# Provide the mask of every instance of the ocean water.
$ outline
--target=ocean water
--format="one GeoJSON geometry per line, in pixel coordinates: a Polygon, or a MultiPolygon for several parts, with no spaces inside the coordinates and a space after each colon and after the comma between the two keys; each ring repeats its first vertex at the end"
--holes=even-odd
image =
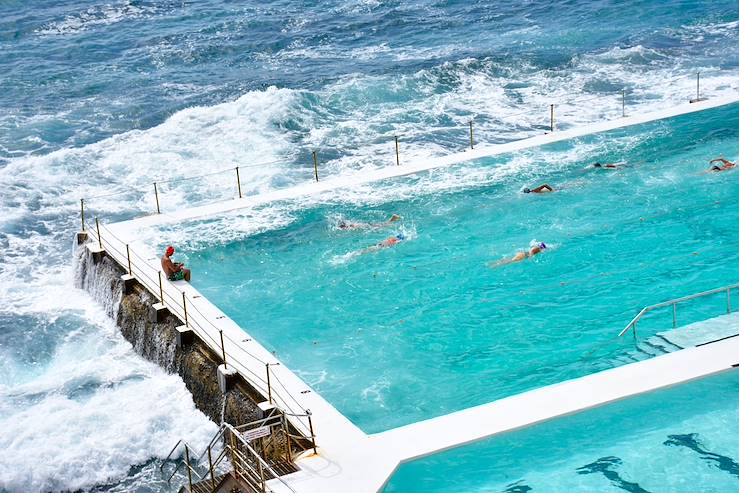
{"type": "MultiPolygon", "coordinates": [[[[694,73],[700,69],[704,95],[713,96],[737,90],[739,8],[735,2],[642,2],[629,5],[580,1],[551,3],[393,2],[362,1],[239,3],[220,1],[5,1],[0,4],[0,337],[0,421],[0,488],[9,491],[168,491],[155,472],[156,464],[180,436],[202,444],[214,426],[193,407],[181,382],[139,359],[107,319],[106,310],[74,286],[71,249],[72,233],[79,228],[79,199],[85,197],[90,212],[110,221],[152,211],[151,182],[219,171],[241,164],[244,193],[256,193],[310,179],[311,151],[318,149],[323,173],[338,174],[392,163],[392,136],[401,136],[403,157],[420,159],[465,148],[467,121],[474,119],[477,140],[498,143],[547,130],[549,104],[557,103],[558,125],[566,127],[620,114],[620,89],[627,89],[627,112],[666,107],[694,96],[694,73]]],[[[213,233],[224,243],[293,223],[296,213],[275,208],[213,233]]],[[[175,181],[162,186],[164,207],[179,207],[213,198],[219,181],[175,181]]],[[[356,200],[379,209],[387,193],[368,188],[356,200]]],[[[418,192],[435,185],[433,180],[420,180],[418,192]]]]}
{"type": "MultiPolygon", "coordinates": [[[[178,225],[153,235],[164,245],[175,242],[182,245],[179,255],[195,273],[192,284],[364,430],[377,432],[615,366],[648,356],[639,352],[632,337],[618,338],[617,334],[643,306],[735,282],[737,254],[731,250],[739,234],[739,214],[730,206],[739,194],[739,181],[734,173],[705,173],[710,158],[720,154],[739,155],[739,104],[475,161],[460,167],[373,184],[366,198],[384,196],[383,203],[367,206],[362,190],[332,193],[310,201],[329,201],[309,208],[304,198],[267,208],[292,211],[291,224],[224,244],[210,240],[212,231],[226,230],[236,214],[178,225]],[[548,245],[543,253],[523,263],[495,266],[498,262],[541,241],[548,245]],[[521,193],[522,188],[549,182],[557,191],[547,195],[521,193]],[[372,249],[379,241],[400,235],[406,239],[392,248],[372,249]],[[593,161],[625,163],[619,170],[592,169],[593,161]],[[341,222],[375,227],[340,229],[341,222]],[[386,223],[393,212],[403,219],[386,223]]],[[[682,325],[725,313],[725,293],[679,306],[677,321],[682,325]]],[[[638,324],[642,339],[673,326],[671,310],[652,313],[638,324]]]]}

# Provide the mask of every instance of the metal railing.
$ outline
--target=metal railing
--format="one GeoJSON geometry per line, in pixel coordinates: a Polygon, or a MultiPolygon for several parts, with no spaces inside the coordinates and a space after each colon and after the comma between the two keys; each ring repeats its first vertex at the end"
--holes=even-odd
{"type": "MultiPolygon", "coordinates": [[[[159,215],[163,208],[160,200],[163,191],[160,186],[186,181],[197,180],[218,175],[232,175],[228,180],[229,186],[238,198],[243,198],[241,170],[248,168],[257,168],[281,163],[284,161],[266,161],[227,168],[205,174],[155,181],[146,188],[137,188],[129,187],[123,190],[80,199],[80,213],[83,232],[86,226],[85,214],[91,200],[126,194],[148,195],[153,201],[150,207],[159,215]]],[[[507,119],[515,119],[522,116],[541,115],[535,118],[541,122],[531,127],[538,132],[552,133],[557,130],[557,113],[566,115],[570,112],[559,108],[605,99],[612,100],[617,99],[617,108],[609,108],[617,111],[620,117],[626,117],[628,91],[624,88],[595,95],[586,94],[540,107],[535,111],[531,109],[517,113],[503,115],[507,119]]],[[[401,166],[400,149],[401,137],[412,139],[419,136],[435,135],[441,132],[463,133],[464,137],[455,135],[452,141],[460,143],[453,146],[457,149],[461,147],[473,149],[482,142],[473,133],[474,116],[470,116],[468,120],[451,126],[434,128],[417,132],[410,132],[406,135],[392,134],[382,136],[389,140],[388,149],[393,165],[401,166]]],[[[312,180],[319,181],[319,150],[310,150],[310,158],[305,160],[311,162],[303,172],[310,175],[312,180]]],[[[696,77],[695,97],[688,100],[692,103],[705,100],[701,93],[701,72],[697,72],[696,77]]],[[[692,73],[663,81],[668,86],[692,76],[692,73]]]]}
{"type": "MultiPolygon", "coordinates": [[[[213,320],[204,313],[205,309],[201,307],[202,299],[193,299],[166,278],[161,270],[154,267],[128,244],[119,239],[96,218],[95,228],[88,230],[92,240],[157,299],[171,313],[182,321],[205,344],[223,359],[224,366],[235,368],[240,375],[271,404],[276,406],[305,438],[315,443],[315,438],[310,410],[303,408],[297,399],[282,382],[271,367],[278,366],[279,362],[265,361],[246,349],[243,341],[239,342],[233,339],[218,326],[220,320],[213,320]],[[243,355],[251,360],[251,366],[239,356],[243,355]],[[255,367],[265,368],[263,374],[256,372],[255,367]]],[[[216,319],[224,319],[226,316],[217,316],[216,319]]]]}
{"type": "Polygon", "coordinates": [[[215,491],[216,486],[217,472],[227,458],[230,462],[232,474],[241,481],[245,483],[255,491],[262,493],[270,493],[274,491],[267,485],[268,481],[275,479],[284,485],[289,491],[296,493],[294,489],[282,479],[279,473],[243,436],[242,431],[227,423],[223,422],[205,449],[199,455],[185,440],[179,440],[159,466],[160,472],[164,473],[164,466],[172,460],[173,455],[182,447],[182,455],[167,478],[168,484],[183,466],[187,476],[189,491],[193,491],[193,485],[199,482],[209,481],[211,485],[211,491],[215,491]],[[206,456],[208,461],[206,466],[204,462],[206,456]]]}
{"type": "Polygon", "coordinates": [[[672,307],[672,327],[677,328],[677,305],[687,301],[724,292],[726,293],[726,313],[731,314],[731,290],[739,287],[739,283],[702,292],[693,294],[648,306],[643,308],[618,335],[620,337],[625,335],[630,329],[636,339],[637,333],[637,323],[644,315],[654,310],[670,306],[672,307]]]}

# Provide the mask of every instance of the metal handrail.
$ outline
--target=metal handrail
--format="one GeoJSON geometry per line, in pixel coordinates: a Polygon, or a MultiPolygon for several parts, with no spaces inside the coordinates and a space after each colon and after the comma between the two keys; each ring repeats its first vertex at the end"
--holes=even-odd
{"type": "Polygon", "coordinates": [[[673,310],[673,328],[677,328],[677,304],[694,299],[703,297],[723,292],[726,292],[727,298],[727,314],[731,313],[731,290],[739,287],[739,283],[730,285],[701,292],[662,302],[644,307],[629,323],[626,327],[619,332],[618,337],[625,335],[631,329],[636,338],[636,327],[637,323],[646,313],[663,307],[672,306],[673,310]]]}

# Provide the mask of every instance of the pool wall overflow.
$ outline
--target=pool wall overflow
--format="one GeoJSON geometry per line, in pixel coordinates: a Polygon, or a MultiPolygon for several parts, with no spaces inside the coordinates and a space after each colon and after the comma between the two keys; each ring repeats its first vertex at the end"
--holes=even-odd
{"type": "Polygon", "coordinates": [[[236,426],[256,420],[263,416],[258,404],[264,399],[251,386],[234,372],[226,379],[219,374],[220,357],[201,341],[166,309],[154,309],[159,301],[143,287],[132,281],[125,271],[113,260],[103,253],[79,245],[75,249],[75,285],[87,291],[104,306],[106,312],[116,323],[123,337],[130,342],[137,353],[170,373],[178,373],[192,395],[195,406],[218,425],[223,420],[236,426]]]}

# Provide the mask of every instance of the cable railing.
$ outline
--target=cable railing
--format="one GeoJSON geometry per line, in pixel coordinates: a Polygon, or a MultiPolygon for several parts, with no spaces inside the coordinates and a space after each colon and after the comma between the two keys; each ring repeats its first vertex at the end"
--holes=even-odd
{"type": "MultiPolygon", "coordinates": [[[[491,115],[491,119],[507,122],[522,116],[528,116],[541,123],[532,126],[531,122],[518,126],[536,129],[537,134],[543,130],[545,133],[557,131],[557,116],[572,114],[573,110],[561,109],[565,107],[601,100],[606,100],[612,103],[604,107],[604,111],[618,111],[620,117],[626,117],[629,97],[634,92],[625,87],[619,90],[608,91],[595,94],[581,94],[548,105],[511,114],[491,115]]],[[[152,207],[152,212],[161,213],[163,209],[161,201],[163,194],[162,186],[209,178],[214,176],[232,174],[228,179],[233,181],[233,198],[244,198],[242,187],[244,182],[241,176],[241,170],[248,168],[256,168],[285,163],[288,160],[272,160],[240,165],[198,175],[155,180],[148,188],[127,187],[123,190],[80,199],[81,222],[85,231],[85,209],[89,202],[118,195],[137,193],[151,198],[147,202],[147,207],[152,207]]],[[[381,138],[389,140],[387,153],[380,153],[393,156],[392,165],[400,166],[403,162],[401,152],[403,145],[418,138],[445,133],[464,133],[464,140],[458,135],[443,139],[456,150],[463,148],[473,149],[478,145],[486,143],[480,139],[480,135],[486,135],[494,130],[475,128],[475,116],[470,116],[468,121],[420,131],[409,130],[403,134],[383,134],[381,138]],[[459,141],[459,146],[453,145],[451,141],[459,141]]],[[[704,100],[701,85],[701,71],[694,74],[685,74],[661,81],[661,86],[672,86],[677,82],[692,77],[696,77],[695,97],[688,100],[692,103],[704,100]]],[[[320,181],[322,174],[318,150],[312,150],[303,172],[310,175],[313,180],[320,181]]],[[[382,143],[377,138],[373,146],[382,143]]],[[[496,142],[500,140],[493,137],[490,141],[496,142]]]]}
{"type": "Polygon", "coordinates": [[[86,230],[91,236],[91,240],[108,253],[127,273],[133,277],[159,301],[163,307],[179,319],[213,351],[222,357],[225,367],[232,366],[256,390],[261,393],[266,400],[288,416],[296,429],[310,439],[315,441],[310,410],[303,408],[298,400],[275,374],[271,367],[280,364],[261,359],[243,346],[252,339],[239,342],[230,337],[219,324],[219,320],[227,319],[225,315],[213,317],[206,315],[200,298],[196,299],[181,290],[164,276],[161,269],[153,265],[127,244],[118,238],[96,218],[95,228],[86,230]],[[271,382],[274,378],[281,388],[276,388],[271,382]],[[259,372],[256,368],[264,368],[264,373],[259,372]],[[252,363],[242,360],[248,358],[252,363]]]}
{"type": "Polygon", "coordinates": [[[637,324],[642,317],[650,312],[661,308],[672,307],[672,329],[677,328],[678,324],[677,313],[677,306],[681,303],[695,299],[726,292],[726,313],[729,314],[732,312],[731,303],[731,290],[739,287],[739,283],[685,296],[666,301],[645,307],[636,315],[618,335],[620,337],[624,335],[631,330],[635,339],[637,336],[637,324]]]}

